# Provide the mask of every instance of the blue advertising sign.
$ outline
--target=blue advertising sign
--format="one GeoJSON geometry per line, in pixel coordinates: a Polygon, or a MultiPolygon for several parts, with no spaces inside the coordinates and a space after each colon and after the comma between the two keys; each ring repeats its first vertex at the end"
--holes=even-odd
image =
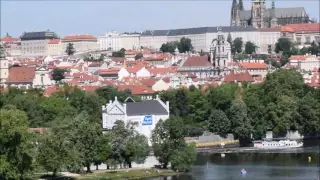
{"type": "Polygon", "coordinates": [[[152,125],[152,116],[150,115],[146,116],[145,116],[143,120],[142,125],[152,125]]]}

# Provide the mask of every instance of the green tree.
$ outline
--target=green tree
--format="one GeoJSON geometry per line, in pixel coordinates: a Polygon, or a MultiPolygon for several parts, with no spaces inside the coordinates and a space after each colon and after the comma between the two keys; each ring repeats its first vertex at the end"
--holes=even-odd
{"type": "Polygon", "coordinates": [[[190,170],[190,165],[191,165],[195,162],[196,158],[196,148],[194,143],[188,144],[185,143],[178,147],[178,149],[173,150],[172,154],[170,157],[170,161],[172,168],[172,169],[177,170],[181,172],[185,172],[190,170]]]}
{"type": "Polygon", "coordinates": [[[320,54],[320,50],[319,43],[318,43],[314,41],[310,44],[312,45],[308,48],[308,52],[309,52],[314,55],[319,56],[320,54]]]}
{"type": "Polygon", "coordinates": [[[69,56],[73,55],[76,51],[74,48],[72,43],[68,43],[67,48],[66,46],[66,51],[65,51],[69,56]]]}
{"type": "Polygon", "coordinates": [[[115,97],[118,96],[119,93],[118,93],[117,89],[113,88],[115,87],[109,86],[103,86],[105,87],[101,87],[97,89],[96,88],[96,93],[98,94],[100,98],[103,98],[105,104],[106,103],[110,101],[108,100],[114,100],[115,97]]]}
{"type": "Polygon", "coordinates": [[[102,134],[102,132],[99,124],[94,122],[89,114],[85,112],[78,114],[70,123],[69,123],[67,128],[74,129],[71,131],[67,131],[69,132],[65,135],[69,138],[68,139],[76,149],[80,156],[81,160],[81,161],[86,168],[87,168],[87,172],[91,172],[90,165],[95,162],[94,161],[98,155],[98,148],[102,134]]]}
{"type": "Polygon", "coordinates": [[[309,136],[311,135],[311,136],[316,134],[316,132],[320,132],[320,103],[314,98],[312,93],[310,91],[309,93],[305,95],[302,99],[299,100],[298,104],[298,112],[300,116],[299,117],[298,123],[300,128],[299,127],[299,132],[302,134],[309,136]]]}
{"type": "Polygon", "coordinates": [[[179,42],[178,47],[180,53],[191,52],[193,51],[193,47],[191,41],[191,39],[183,37],[182,37],[179,42]]]}
{"type": "Polygon", "coordinates": [[[132,163],[133,161],[137,163],[143,163],[149,153],[148,144],[147,138],[143,135],[139,134],[134,128],[138,125],[135,123],[131,122],[126,125],[123,121],[119,120],[117,120],[111,131],[111,138],[112,136],[111,144],[112,150],[109,157],[109,160],[115,164],[126,165],[130,168],[132,167],[132,163]]]}
{"type": "Polygon", "coordinates": [[[26,179],[33,169],[33,158],[32,154],[34,154],[33,149],[35,148],[32,142],[32,137],[27,131],[29,124],[27,119],[27,115],[22,111],[14,109],[6,110],[0,108],[0,140],[1,144],[0,153],[0,179],[8,180],[15,179],[26,179]]]}
{"type": "Polygon", "coordinates": [[[229,115],[228,115],[231,122],[231,129],[233,129],[233,134],[238,138],[241,140],[247,140],[249,139],[252,132],[251,121],[247,114],[247,108],[245,103],[241,99],[237,99],[233,101],[231,106],[229,110],[229,115]]]}
{"type": "Polygon", "coordinates": [[[140,54],[135,55],[135,60],[139,60],[139,59],[143,58],[143,54],[139,53],[140,54]]]}
{"type": "Polygon", "coordinates": [[[39,143],[38,149],[37,162],[46,170],[50,172],[52,172],[54,177],[57,176],[58,172],[62,170],[64,168],[66,168],[69,156],[69,151],[71,147],[70,144],[62,134],[54,132],[48,132],[48,133],[42,136],[39,143]]]}
{"type": "Polygon", "coordinates": [[[228,33],[227,40],[227,41],[230,45],[232,54],[235,54],[235,50],[233,46],[233,42],[232,37],[230,33],[228,33]]]}
{"type": "Polygon", "coordinates": [[[171,163],[173,169],[176,170],[184,171],[188,170],[193,163],[195,159],[196,154],[195,153],[195,146],[188,147],[184,140],[185,132],[185,127],[184,123],[182,119],[178,117],[171,116],[170,118],[165,121],[161,120],[157,123],[155,128],[152,133],[152,137],[151,139],[152,143],[152,147],[154,151],[154,154],[158,160],[161,164],[163,168],[167,168],[167,164],[171,163]]]}
{"type": "Polygon", "coordinates": [[[275,52],[278,53],[281,51],[283,52],[283,55],[289,56],[291,55],[292,47],[293,49],[293,44],[290,39],[286,38],[279,38],[276,44],[275,45],[275,52]]]}
{"type": "Polygon", "coordinates": [[[300,49],[299,48],[298,53],[300,55],[306,55],[309,51],[309,49],[305,47],[304,47],[300,49]]]}
{"type": "Polygon", "coordinates": [[[187,90],[183,88],[179,88],[181,89],[178,89],[175,95],[175,97],[174,101],[176,104],[176,108],[175,112],[174,112],[176,116],[184,117],[188,115],[188,103],[187,90]]]}
{"type": "Polygon", "coordinates": [[[60,82],[61,80],[65,78],[64,74],[66,71],[67,70],[56,68],[55,68],[52,73],[52,79],[56,81],[56,82],[60,82]]]}
{"type": "Polygon", "coordinates": [[[249,41],[247,43],[246,41],[245,48],[245,53],[248,54],[252,54],[253,52],[257,52],[256,51],[257,46],[253,43],[249,41]]]}
{"type": "Polygon", "coordinates": [[[165,52],[174,53],[176,48],[178,47],[179,42],[175,41],[173,42],[168,42],[161,45],[160,50],[160,51],[165,52]]]}
{"type": "Polygon", "coordinates": [[[112,57],[125,57],[125,52],[127,51],[123,48],[118,51],[112,52],[112,57]]]}
{"type": "Polygon", "coordinates": [[[238,37],[234,39],[232,45],[233,43],[233,46],[235,53],[241,53],[242,51],[243,43],[242,38],[238,37]]]}
{"type": "Polygon", "coordinates": [[[226,115],[222,110],[213,109],[209,118],[209,124],[208,128],[210,132],[216,133],[222,136],[226,136],[227,133],[230,133],[231,122],[230,121],[226,115]]]}

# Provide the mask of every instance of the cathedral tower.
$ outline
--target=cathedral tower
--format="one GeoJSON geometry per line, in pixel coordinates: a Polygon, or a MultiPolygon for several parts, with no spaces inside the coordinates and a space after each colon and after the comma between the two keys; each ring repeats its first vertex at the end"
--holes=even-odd
{"type": "Polygon", "coordinates": [[[271,11],[272,15],[271,16],[271,22],[270,26],[272,27],[276,27],[278,24],[278,22],[275,11],[275,4],[274,0],[272,0],[272,4],[271,11]]]}
{"type": "Polygon", "coordinates": [[[252,26],[255,28],[265,28],[264,18],[266,9],[265,6],[265,0],[252,0],[252,9],[251,13],[252,21],[252,26]]]}
{"type": "Polygon", "coordinates": [[[239,12],[240,14],[239,5],[237,2],[237,0],[233,0],[232,6],[231,9],[231,20],[230,25],[233,26],[240,26],[240,17],[239,12]]]}

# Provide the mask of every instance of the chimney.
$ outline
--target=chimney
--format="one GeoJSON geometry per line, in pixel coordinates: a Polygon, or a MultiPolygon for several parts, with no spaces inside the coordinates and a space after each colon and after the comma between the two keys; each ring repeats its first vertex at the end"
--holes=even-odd
{"type": "Polygon", "coordinates": [[[115,101],[117,101],[117,96],[115,96],[115,101]]]}
{"type": "Polygon", "coordinates": [[[169,101],[166,101],[166,103],[168,114],[170,113],[169,108],[169,101]]]}
{"type": "Polygon", "coordinates": [[[102,105],[102,111],[107,108],[106,107],[105,105],[102,105]]]}
{"type": "Polygon", "coordinates": [[[159,95],[157,94],[156,96],[156,100],[159,100],[159,95]]]}

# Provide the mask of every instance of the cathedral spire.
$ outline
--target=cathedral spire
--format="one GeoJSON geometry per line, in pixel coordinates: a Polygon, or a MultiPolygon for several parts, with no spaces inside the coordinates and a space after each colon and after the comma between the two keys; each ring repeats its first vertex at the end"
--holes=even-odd
{"type": "Polygon", "coordinates": [[[243,1],[241,0],[239,0],[239,10],[242,11],[244,10],[243,1]]]}

